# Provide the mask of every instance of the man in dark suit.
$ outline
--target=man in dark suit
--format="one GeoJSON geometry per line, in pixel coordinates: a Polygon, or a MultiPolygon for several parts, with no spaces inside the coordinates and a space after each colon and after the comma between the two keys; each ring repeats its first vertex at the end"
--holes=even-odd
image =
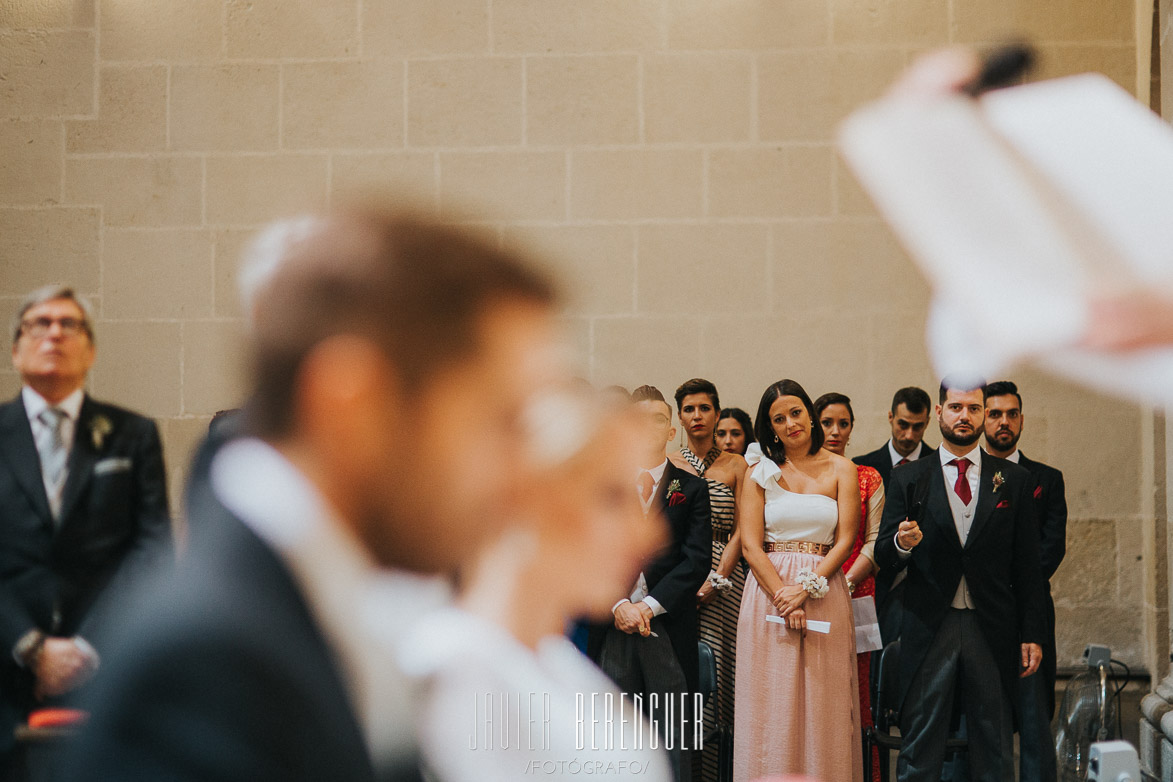
{"type": "Polygon", "coordinates": [[[126,585],[172,548],[162,450],[154,422],[127,410],[96,401],[84,393],[85,382],[96,355],[89,304],[66,286],[49,286],[33,292],[20,305],[14,326],[13,363],[24,383],[18,398],[0,406],[0,651],[0,749],[6,768],[18,776],[22,758],[14,743],[14,729],[36,705],[47,705],[77,689],[99,665],[100,645],[95,638],[126,585]]]}
{"type": "MultiPolygon", "coordinates": [[[[934,456],[937,451],[924,445],[923,440],[930,414],[931,400],[924,390],[917,387],[900,388],[894,395],[888,417],[891,433],[889,441],[874,451],[852,458],[855,463],[875,468],[883,480],[886,492],[894,469],[915,462],[919,459],[934,456]]],[[[881,568],[875,575],[875,600],[883,640],[886,644],[896,638],[901,620],[900,611],[903,574],[881,568]]],[[[872,670],[876,671],[879,666],[873,665],[872,670]]]]}
{"type": "Polygon", "coordinates": [[[976,780],[995,782],[1013,778],[1013,711],[1019,677],[1034,675],[1041,661],[1044,630],[1039,544],[1034,515],[1032,477],[1018,465],[984,454],[977,445],[985,416],[982,387],[948,381],[942,381],[937,416],[944,443],[937,459],[925,459],[893,473],[876,549],[879,567],[907,571],[900,629],[901,649],[899,673],[900,726],[904,741],[898,761],[899,780],[940,780],[955,696],[962,695],[968,731],[970,775],[976,780]]]}
{"type": "Polygon", "coordinates": [[[387,625],[398,628],[443,604],[417,575],[452,576],[470,552],[499,535],[509,521],[512,500],[530,479],[531,450],[522,424],[534,395],[563,376],[556,357],[555,295],[548,281],[520,260],[455,229],[382,212],[350,212],[322,217],[282,251],[286,254],[259,295],[250,337],[255,382],[237,432],[209,455],[206,476],[188,494],[189,515],[201,530],[174,574],[163,574],[130,617],[95,689],[92,718],[65,760],[61,777],[77,781],[117,779],[228,780],[418,779],[413,717],[418,692],[403,671],[387,625]]]}
{"type": "Polygon", "coordinates": [[[924,390],[917,387],[906,387],[900,389],[894,394],[888,416],[892,436],[885,444],[874,451],[853,458],[854,463],[872,467],[880,473],[886,488],[894,467],[904,465],[933,454],[936,450],[923,445],[923,439],[930,414],[931,400],[924,390]]]}
{"type": "Polygon", "coordinates": [[[998,381],[985,386],[985,440],[989,454],[1018,464],[1030,473],[1033,480],[1032,495],[1037,516],[1044,595],[1045,632],[1042,644],[1043,660],[1039,675],[1023,680],[1019,714],[1020,734],[1020,779],[1055,780],[1057,774],[1054,744],[1050,726],[1055,704],[1056,654],[1054,606],[1049,582],[1064,558],[1067,510],[1063,475],[1059,470],[1028,458],[1017,448],[1024,426],[1021,395],[1013,381],[998,381]]]}
{"type": "Polygon", "coordinates": [[[666,444],[675,438],[671,409],[659,389],[643,385],[633,392],[632,400],[647,426],[647,451],[636,484],[645,513],[658,512],[667,520],[669,543],[644,570],[630,594],[615,603],[613,625],[595,628],[590,642],[590,654],[626,695],[643,695],[645,711],[665,737],[665,746],[669,748],[676,779],[687,781],[691,775],[687,752],[701,747],[692,745],[693,731],[680,729],[702,719],[700,711],[694,709],[694,694],[699,693],[699,673],[696,593],[708,576],[710,568],[711,526],[708,488],[705,481],[678,468],[666,458],[666,444]]]}

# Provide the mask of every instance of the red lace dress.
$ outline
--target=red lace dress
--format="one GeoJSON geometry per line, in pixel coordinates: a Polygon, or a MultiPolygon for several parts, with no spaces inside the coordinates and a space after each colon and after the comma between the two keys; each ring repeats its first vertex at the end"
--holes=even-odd
{"type": "MultiPolygon", "coordinates": [[[[863,553],[874,561],[873,551],[884,503],[883,481],[875,469],[867,466],[857,465],[859,484],[862,503],[860,529],[852,553],[843,565],[843,572],[847,573],[858,557],[863,553]]],[[[861,725],[864,732],[873,725],[870,707],[870,653],[857,654],[861,725]]],[[[865,580],[855,585],[853,598],[875,595],[874,575],[869,575],[865,580]]],[[[878,751],[873,750],[873,782],[880,781],[878,751]]]]}

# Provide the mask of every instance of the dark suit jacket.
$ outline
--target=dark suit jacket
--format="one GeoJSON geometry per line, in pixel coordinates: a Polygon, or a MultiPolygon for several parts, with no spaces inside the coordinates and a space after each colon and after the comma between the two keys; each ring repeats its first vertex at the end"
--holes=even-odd
{"type": "Polygon", "coordinates": [[[4,715],[0,717],[0,750],[10,744],[14,722],[22,719],[31,702],[31,675],[15,664],[10,651],[22,636],[34,627],[58,636],[81,635],[92,642],[127,585],[171,552],[171,532],[161,444],[155,422],[127,410],[84,398],[68,463],[68,478],[63,490],[60,525],[55,527],[44,488],[40,462],[21,396],[0,406],[0,670],[4,715]],[[108,421],[109,434],[95,437],[95,421],[108,421]]]}
{"type": "Polygon", "coordinates": [[[1019,465],[1028,471],[1033,477],[1036,485],[1033,492],[1041,539],[1040,557],[1043,577],[1048,582],[1045,586],[1045,608],[1046,630],[1043,646],[1044,656],[1041,671],[1045,681],[1051,685],[1045,689],[1048,697],[1049,715],[1054,713],[1054,686],[1057,670],[1057,658],[1054,607],[1048,581],[1055,573],[1064,558],[1067,515],[1064,478],[1060,471],[1047,465],[1030,459],[1020,453],[1019,465]]]}
{"type": "MultiPolygon", "coordinates": [[[[644,570],[650,597],[658,601],[667,611],[663,616],[673,646],[692,693],[699,690],[698,627],[697,623],[696,594],[711,570],[712,537],[708,485],[703,479],[682,470],[669,462],[659,485],[656,502],[669,526],[670,542],[644,570]],[[675,481],[679,481],[679,491],[684,494],[685,501],[673,506],[668,506],[669,490],[675,481]]],[[[590,659],[599,660],[604,635],[610,623],[593,626],[588,643],[590,659]]]]}
{"type": "MultiPolygon", "coordinates": [[[[887,440],[881,447],[874,451],[854,457],[853,461],[857,464],[871,467],[877,470],[883,480],[886,491],[894,468],[888,448],[887,440]]],[[[917,461],[937,455],[937,449],[922,444],[922,449],[917,461]]]]}
{"type": "MultiPolygon", "coordinates": [[[[878,471],[883,481],[886,497],[888,491],[891,475],[895,470],[888,447],[887,441],[882,446],[874,451],[852,458],[856,464],[872,467],[878,471]]],[[[892,590],[892,582],[896,575],[894,571],[881,569],[874,577],[874,596],[878,612],[884,620],[889,609],[888,598],[892,590]]],[[[937,457],[937,449],[928,447],[922,443],[921,453],[917,460],[901,467],[902,470],[925,459],[937,457]]],[[[891,621],[898,621],[893,613],[891,621]]]]}
{"type": "Polygon", "coordinates": [[[1048,580],[1053,577],[1065,555],[1065,538],[1068,511],[1065,496],[1065,483],[1061,471],[1042,463],[1030,459],[1020,453],[1019,465],[1032,475],[1036,484],[1033,494],[1039,519],[1041,540],[1040,554],[1043,576],[1048,580]]]}
{"type": "Polygon", "coordinates": [[[1044,630],[1042,578],[1033,502],[1033,481],[1026,469],[984,453],[976,511],[964,548],[955,527],[939,458],[921,459],[894,472],[875,549],[879,566],[894,572],[907,568],[901,625],[900,698],[903,702],[912,678],[925,660],[925,655],[952,602],[963,574],[966,579],[982,633],[998,664],[1007,697],[1015,698],[1021,657],[1020,643],[1043,643],[1044,630]],[[928,480],[927,496],[919,512],[919,524],[924,537],[906,561],[898,556],[894,539],[900,523],[911,515],[918,479],[928,480]],[[1002,485],[995,491],[994,476],[1002,475],[1002,485]]]}
{"type": "Polygon", "coordinates": [[[374,779],[371,760],[335,659],[288,568],[266,544],[217,501],[207,483],[189,499],[189,516],[199,516],[204,534],[194,539],[175,573],[162,573],[142,599],[114,647],[101,680],[91,694],[92,719],[65,758],[57,778],[80,782],[116,779],[276,782],[374,779]]]}

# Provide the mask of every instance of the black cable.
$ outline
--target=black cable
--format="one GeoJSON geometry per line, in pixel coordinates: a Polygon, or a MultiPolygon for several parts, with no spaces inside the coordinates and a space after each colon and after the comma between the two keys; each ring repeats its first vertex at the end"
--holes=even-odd
{"type": "Polygon", "coordinates": [[[1123,735],[1122,722],[1122,714],[1121,695],[1122,691],[1131,679],[1131,672],[1129,667],[1126,663],[1113,659],[1109,659],[1109,671],[1113,663],[1124,669],[1124,675],[1114,692],[1112,697],[1116,700],[1117,732],[1116,737],[1121,739],[1123,735]]]}

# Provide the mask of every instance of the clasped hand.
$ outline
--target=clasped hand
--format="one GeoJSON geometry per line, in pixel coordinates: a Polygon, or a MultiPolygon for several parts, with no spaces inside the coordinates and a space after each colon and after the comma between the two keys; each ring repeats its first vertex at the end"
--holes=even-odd
{"type": "Polygon", "coordinates": [[[96,668],[96,662],[70,638],[50,637],[45,640],[37,659],[35,668],[36,680],[35,694],[38,699],[60,696],[76,688],[86,681],[96,668]]]}
{"type": "Polygon", "coordinates": [[[792,613],[801,609],[809,594],[802,586],[795,584],[781,587],[774,595],[772,602],[782,617],[789,617],[792,613]]]}
{"type": "Polygon", "coordinates": [[[638,633],[647,638],[651,633],[650,623],[654,615],[650,607],[642,601],[638,603],[625,602],[616,607],[614,614],[614,624],[617,629],[628,634],[638,633]]]}

